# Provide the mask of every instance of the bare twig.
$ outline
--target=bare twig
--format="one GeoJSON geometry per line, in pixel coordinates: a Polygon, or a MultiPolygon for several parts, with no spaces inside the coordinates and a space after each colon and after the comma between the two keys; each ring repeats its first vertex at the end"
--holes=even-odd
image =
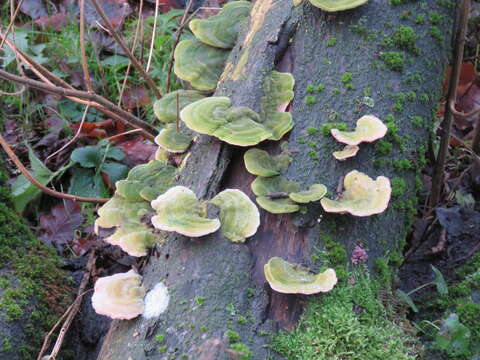
{"type": "Polygon", "coordinates": [[[77,139],[80,134],[87,115],[90,106],[88,105],[87,105],[83,113],[79,128],[78,129],[74,136],[65,144],[59,149],[48,156],[45,160],[47,160],[61,152],[65,149],[77,139]]]}
{"type": "Polygon", "coordinates": [[[6,29],[3,40],[2,38],[0,42],[0,49],[2,48],[5,42],[5,40],[8,36],[9,33],[13,27],[16,17],[17,16],[22,4],[23,4],[23,0],[20,0],[13,14],[11,14],[11,19],[9,24],[6,29]]]}
{"type": "Polygon", "coordinates": [[[149,138],[153,138],[158,131],[151,125],[143,121],[131,114],[118,108],[117,106],[106,99],[94,93],[92,94],[84,91],[73,89],[67,89],[56,86],[45,84],[45,83],[28,78],[15,75],[0,69],[0,78],[11,81],[30,86],[37,89],[50,93],[52,93],[66,97],[70,97],[79,98],[93,103],[90,105],[97,107],[96,104],[99,104],[111,113],[116,114],[132,126],[143,129],[146,133],[150,135],[149,138]]]}
{"type": "Polygon", "coordinates": [[[0,95],[9,96],[16,96],[20,95],[26,90],[26,86],[23,85],[20,90],[19,90],[15,92],[10,93],[8,92],[0,91],[0,95]]]}
{"type": "Polygon", "coordinates": [[[150,47],[149,54],[147,62],[146,71],[148,73],[150,68],[152,56],[153,56],[153,51],[156,33],[157,22],[158,18],[158,13],[160,0],[156,0],[155,9],[154,21],[152,34],[150,47]]]}
{"type": "Polygon", "coordinates": [[[142,66],[137,60],[116,31],[97,0],[91,0],[92,3],[100,16],[104,22],[110,33],[114,38],[119,45],[130,60],[132,64],[139,72],[144,79],[151,90],[155,95],[157,99],[161,99],[161,93],[157,88],[153,80],[145,71],[142,66]]]}
{"type": "MultiPolygon", "coordinates": [[[[443,187],[444,171],[450,140],[450,136],[453,120],[453,113],[448,105],[445,110],[445,117],[443,123],[443,132],[441,138],[439,150],[434,169],[432,180],[432,187],[430,195],[429,204],[432,208],[438,204],[443,187]]],[[[456,31],[454,55],[455,60],[450,81],[448,95],[448,102],[449,104],[456,99],[457,92],[465,43],[466,31],[470,6],[470,0],[463,0],[461,4],[460,20],[456,31]]]]}
{"type": "Polygon", "coordinates": [[[34,178],[26,168],[21,162],[15,154],[1,134],[0,135],[0,146],[3,148],[7,155],[24,176],[35,186],[45,193],[58,198],[67,199],[75,201],[97,203],[105,203],[110,199],[102,198],[94,198],[77,196],[75,195],[62,193],[52,189],[44,185],[34,178]]]}
{"type": "Polygon", "coordinates": [[[81,62],[84,75],[84,79],[88,92],[93,93],[93,86],[88,69],[86,56],[84,28],[85,28],[85,0],[80,0],[80,22],[79,24],[80,30],[79,32],[80,40],[81,62]]]}
{"type": "Polygon", "coordinates": [[[134,133],[140,132],[142,130],[140,129],[135,129],[131,130],[114,135],[105,139],[106,141],[110,141],[118,137],[123,136],[134,133]]]}
{"type": "Polygon", "coordinates": [[[79,310],[84,295],[91,290],[85,291],[90,279],[96,259],[95,251],[92,251],[88,260],[85,271],[78,290],[78,294],[76,298],[59,320],[57,322],[47,335],[37,358],[37,360],[41,360],[50,343],[50,338],[56,329],[65,318],[65,321],[60,331],[53,349],[51,353],[48,357],[49,360],[55,360],[59,352],[65,336],[72,322],[79,310]]]}
{"type": "Polygon", "coordinates": [[[175,34],[175,41],[170,55],[168,67],[167,72],[167,78],[166,82],[165,93],[167,93],[170,91],[171,83],[171,74],[173,65],[174,55],[175,50],[180,40],[181,35],[183,30],[187,23],[187,17],[191,7],[193,4],[193,0],[189,0],[189,2],[188,2],[181,20],[180,25],[175,34]]]}
{"type": "Polygon", "coordinates": [[[449,103],[450,110],[453,114],[454,115],[465,119],[480,113],[480,108],[470,111],[472,112],[466,113],[460,112],[455,109],[455,100],[453,99],[451,99],[449,103]]]}

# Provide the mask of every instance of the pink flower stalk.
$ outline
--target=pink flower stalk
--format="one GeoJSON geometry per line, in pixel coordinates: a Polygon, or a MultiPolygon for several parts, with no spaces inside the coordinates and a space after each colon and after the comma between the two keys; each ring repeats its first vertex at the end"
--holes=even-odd
{"type": "Polygon", "coordinates": [[[368,259],[368,255],[366,251],[362,247],[357,245],[354,249],[352,253],[351,260],[352,264],[356,265],[360,263],[366,262],[368,259]]]}

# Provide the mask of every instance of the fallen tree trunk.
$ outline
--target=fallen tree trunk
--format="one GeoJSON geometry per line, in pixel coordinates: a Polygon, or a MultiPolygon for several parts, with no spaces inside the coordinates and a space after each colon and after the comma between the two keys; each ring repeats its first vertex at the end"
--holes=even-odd
{"type": "MultiPolygon", "coordinates": [[[[354,10],[331,14],[324,13],[307,2],[296,8],[290,0],[256,0],[248,26],[231,55],[215,95],[230,96],[233,104],[259,110],[263,79],[273,70],[292,72],[296,80],[295,97],[291,109],[295,125],[287,139],[291,149],[298,150],[286,175],[290,180],[299,182],[304,188],[314,183],[324,183],[333,195],[342,176],[355,168],[373,177],[384,175],[392,180],[394,194],[386,213],[368,217],[325,214],[319,204],[310,205],[307,214],[275,215],[262,211],[260,231],[244,244],[232,244],[218,233],[195,240],[173,235],[144,268],[144,281],[147,288],[162,280],[166,281],[171,294],[169,309],[157,319],[125,321],[114,321],[98,359],[224,359],[226,355],[221,340],[227,328],[235,330],[257,359],[277,358],[277,354],[264,346],[268,341],[263,332],[292,327],[302,311],[302,297],[272,292],[263,277],[263,266],[272,256],[279,256],[290,262],[301,263],[316,271],[321,266],[310,257],[315,249],[325,249],[321,235],[329,235],[344,245],[349,253],[359,243],[368,249],[370,268],[376,259],[398,253],[404,245],[409,223],[417,208],[416,194],[422,182],[418,175],[442,90],[442,82],[450,51],[450,40],[455,8],[447,1],[400,1],[400,5],[391,5],[382,0],[373,0],[354,10]],[[335,122],[345,122],[351,130],[359,116],[371,113],[389,123],[389,135],[386,141],[363,145],[355,158],[340,163],[332,157],[332,152],[341,148],[331,136],[322,135],[322,126],[335,122]],[[165,335],[164,342],[158,343],[155,334],[165,335]]],[[[244,149],[233,148],[212,138],[202,136],[192,149],[192,153],[179,181],[203,198],[210,198],[224,188],[239,188],[251,196],[250,184],[254,177],[246,172],[243,162],[244,149]]],[[[279,143],[263,143],[261,148],[279,152],[279,143]]]]}

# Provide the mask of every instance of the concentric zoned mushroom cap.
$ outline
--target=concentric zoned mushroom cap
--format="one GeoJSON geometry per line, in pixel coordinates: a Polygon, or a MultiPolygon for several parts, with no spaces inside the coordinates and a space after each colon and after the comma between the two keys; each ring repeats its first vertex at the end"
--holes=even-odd
{"type": "Polygon", "coordinates": [[[98,217],[95,222],[95,227],[98,231],[98,227],[109,228],[120,226],[128,222],[140,222],[140,218],[151,211],[150,205],[145,201],[131,201],[116,195],[115,195],[97,211],[98,217]]]}
{"type": "Polygon", "coordinates": [[[221,49],[209,46],[197,40],[183,40],[177,46],[174,53],[174,71],[177,76],[182,79],[190,82],[195,89],[202,90],[212,90],[216,88],[220,76],[223,71],[224,65],[229,54],[228,50],[221,49]]]}
{"type": "Polygon", "coordinates": [[[312,184],[308,190],[298,192],[294,192],[289,194],[289,198],[297,203],[307,203],[319,200],[325,196],[327,192],[326,186],[322,184],[312,184]]]}
{"type": "Polygon", "coordinates": [[[240,27],[249,14],[251,7],[251,3],[247,1],[233,1],[224,6],[217,15],[209,17],[205,19],[195,19],[190,22],[189,26],[196,38],[204,43],[214,47],[229,49],[233,48],[237,39],[240,27]]]}
{"type": "Polygon", "coordinates": [[[171,123],[177,121],[177,109],[179,113],[183,108],[189,104],[199,100],[206,97],[199,92],[192,90],[176,90],[165,95],[154,103],[153,108],[155,114],[159,121],[163,123],[171,123]]]}
{"type": "Polygon", "coordinates": [[[155,138],[155,143],[160,147],[171,153],[184,153],[188,149],[190,145],[193,140],[194,136],[193,132],[182,123],[182,124],[178,130],[176,124],[172,123],[173,124],[167,124],[159,133],[155,138]]]}
{"type": "Polygon", "coordinates": [[[94,288],[94,293],[92,297],[92,306],[98,314],[105,315],[115,319],[131,319],[136,317],[142,313],[144,309],[144,303],[143,299],[145,295],[145,291],[141,283],[143,277],[131,270],[125,273],[120,273],[110,276],[99,278],[96,282],[94,288]]]}
{"type": "Polygon", "coordinates": [[[337,160],[342,161],[355,156],[359,150],[359,147],[356,145],[346,145],[343,150],[334,152],[333,151],[333,155],[337,160]]]}
{"type": "Polygon", "coordinates": [[[385,136],[387,132],[387,127],[381,120],[376,117],[372,115],[365,115],[360,118],[357,122],[356,129],[351,132],[345,131],[341,131],[337,129],[331,129],[331,133],[334,138],[338,141],[345,144],[350,145],[357,145],[362,142],[372,142],[385,136]]]}
{"type": "Polygon", "coordinates": [[[249,108],[243,107],[232,107],[229,97],[210,97],[198,101],[187,106],[181,112],[181,120],[192,130],[199,133],[214,136],[232,145],[245,146],[255,145],[273,135],[261,124],[259,115],[249,108]]]}
{"type": "Polygon", "coordinates": [[[103,240],[113,245],[119,246],[125,252],[132,256],[138,257],[147,255],[147,250],[155,243],[156,237],[147,226],[141,223],[135,223],[133,222],[124,224],[117,229],[114,234],[113,234],[103,240]]]}
{"type": "Polygon", "coordinates": [[[200,203],[193,191],[183,186],[175,186],[170,189],[151,202],[152,207],[156,210],[157,215],[152,217],[151,221],[154,227],[161,230],[172,232],[176,232],[183,235],[191,237],[200,237],[214,232],[218,230],[221,222],[217,219],[210,219],[206,217],[206,208],[204,204],[200,203]]]}
{"type": "Polygon", "coordinates": [[[309,0],[311,4],[325,11],[330,12],[342,11],[352,9],[364,4],[369,0],[309,0]]]}
{"type": "Polygon", "coordinates": [[[210,202],[220,208],[220,221],[222,234],[227,238],[233,242],[245,242],[245,239],[255,234],[260,223],[260,215],[256,206],[245,193],[239,190],[233,189],[226,189],[214,197],[210,202]]]}
{"type": "Polygon", "coordinates": [[[283,153],[279,155],[273,156],[263,150],[254,148],[248,150],[244,155],[244,161],[247,171],[252,174],[263,177],[269,177],[273,176],[278,175],[283,171],[287,169],[292,159],[289,155],[283,153]]]}
{"type": "Polygon", "coordinates": [[[271,213],[277,214],[297,212],[300,207],[287,196],[292,192],[298,191],[299,186],[297,183],[289,181],[279,175],[266,178],[262,177],[258,177],[252,182],[251,187],[252,190],[257,197],[256,200],[260,207],[271,213]]]}
{"type": "Polygon", "coordinates": [[[272,257],[264,267],[264,271],[265,277],[272,289],[280,293],[295,294],[305,294],[307,295],[331,291],[337,282],[336,272],[330,268],[319,274],[313,274],[307,269],[297,265],[291,264],[278,257],[272,257]]]}
{"type": "Polygon", "coordinates": [[[375,181],[367,175],[357,171],[353,170],[345,176],[344,183],[345,190],[339,200],[332,200],[325,198],[321,199],[321,204],[326,212],[341,213],[349,213],[355,216],[368,216],[381,213],[387,209],[391,194],[391,187],[389,179],[383,176],[378,176],[375,181]]]}

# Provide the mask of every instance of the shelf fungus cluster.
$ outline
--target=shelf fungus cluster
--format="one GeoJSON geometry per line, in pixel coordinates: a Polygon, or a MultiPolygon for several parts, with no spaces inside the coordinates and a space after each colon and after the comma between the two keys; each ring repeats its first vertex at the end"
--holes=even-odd
{"type": "Polygon", "coordinates": [[[264,267],[264,274],[267,281],[273,290],[281,293],[292,294],[303,294],[308,295],[323,292],[327,292],[333,289],[337,282],[337,277],[335,271],[330,268],[319,274],[313,274],[307,269],[298,265],[292,264],[278,257],[272,257],[264,267]]]}
{"type": "Polygon", "coordinates": [[[183,40],[177,46],[174,53],[174,71],[177,76],[182,79],[190,82],[193,88],[200,90],[205,90],[209,91],[215,89],[229,54],[235,43],[241,26],[248,16],[251,8],[251,3],[247,1],[235,1],[226,4],[218,14],[206,19],[195,19],[190,22],[190,28],[197,39],[189,40],[183,40]]]}
{"type": "Polygon", "coordinates": [[[331,134],[337,141],[346,145],[343,150],[335,152],[332,154],[336,159],[342,161],[355,156],[359,150],[359,144],[365,142],[372,142],[384,137],[386,135],[388,128],[380,119],[372,115],[365,115],[356,121],[356,127],[354,131],[343,131],[336,129],[331,129],[331,134]]]}
{"type": "Polygon", "coordinates": [[[157,213],[151,220],[154,227],[163,231],[174,232],[191,237],[200,237],[215,232],[219,229],[225,237],[233,242],[243,242],[249,237],[255,234],[260,223],[260,216],[257,207],[241,190],[227,189],[221,192],[209,201],[200,201],[193,191],[183,186],[174,186],[156,199],[150,204],[157,213]],[[220,210],[219,218],[208,218],[208,205],[215,205],[220,210]]]}
{"type": "Polygon", "coordinates": [[[152,229],[143,221],[143,217],[153,211],[149,202],[168,189],[175,182],[176,168],[159,161],[151,161],[146,164],[138,165],[130,171],[127,178],[116,183],[117,188],[114,196],[98,210],[98,217],[95,222],[96,232],[100,228],[116,228],[113,234],[104,239],[107,242],[120,247],[131,256],[143,256],[147,254],[147,249],[158,241],[158,236],[153,233],[152,229]]]}
{"type": "Polygon", "coordinates": [[[326,195],[327,191],[326,187],[321,184],[312,184],[308,190],[299,191],[299,184],[286,179],[281,173],[287,170],[289,165],[292,160],[288,153],[288,143],[282,143],[282,153],[278,155],[271,155],[267,152],[263,150],[254,148],[247,151],[244,155],[244,161],[247,171],[258,177],[251,184],[252,192],[257,196],[256,201],[264,210],[274,214],[292,213],[300,210],[299,204],[303,204],[319,200],[326,195]]]}
{"type": "Polygon", "coordinates": [[[283,111],[293,98],[294,79],[292,75],[288,73],[274,72],[264,79],[264,95],[261,100],[261,110],[259,114],[247,107],[233,106],[229,97],[212,97],[201,99],[186,106],[180,113],[180,117],[187,127],[196,132],[216,137],[223,141],[233,145],[242,146],[248,146],[255,145],[265,140],[279,140],[294,127],[291,113],[283,111]]]}
{"type": "MultiPolygon", "coordinates": [[[[364,4],[369,0],[308,0],[312,5],[323,10],[327,12],[332,12],[343,11],[355,8],[364,4]]],[[[303,0],[293,0],[295,6],[301,4],[303,0]]]]}

